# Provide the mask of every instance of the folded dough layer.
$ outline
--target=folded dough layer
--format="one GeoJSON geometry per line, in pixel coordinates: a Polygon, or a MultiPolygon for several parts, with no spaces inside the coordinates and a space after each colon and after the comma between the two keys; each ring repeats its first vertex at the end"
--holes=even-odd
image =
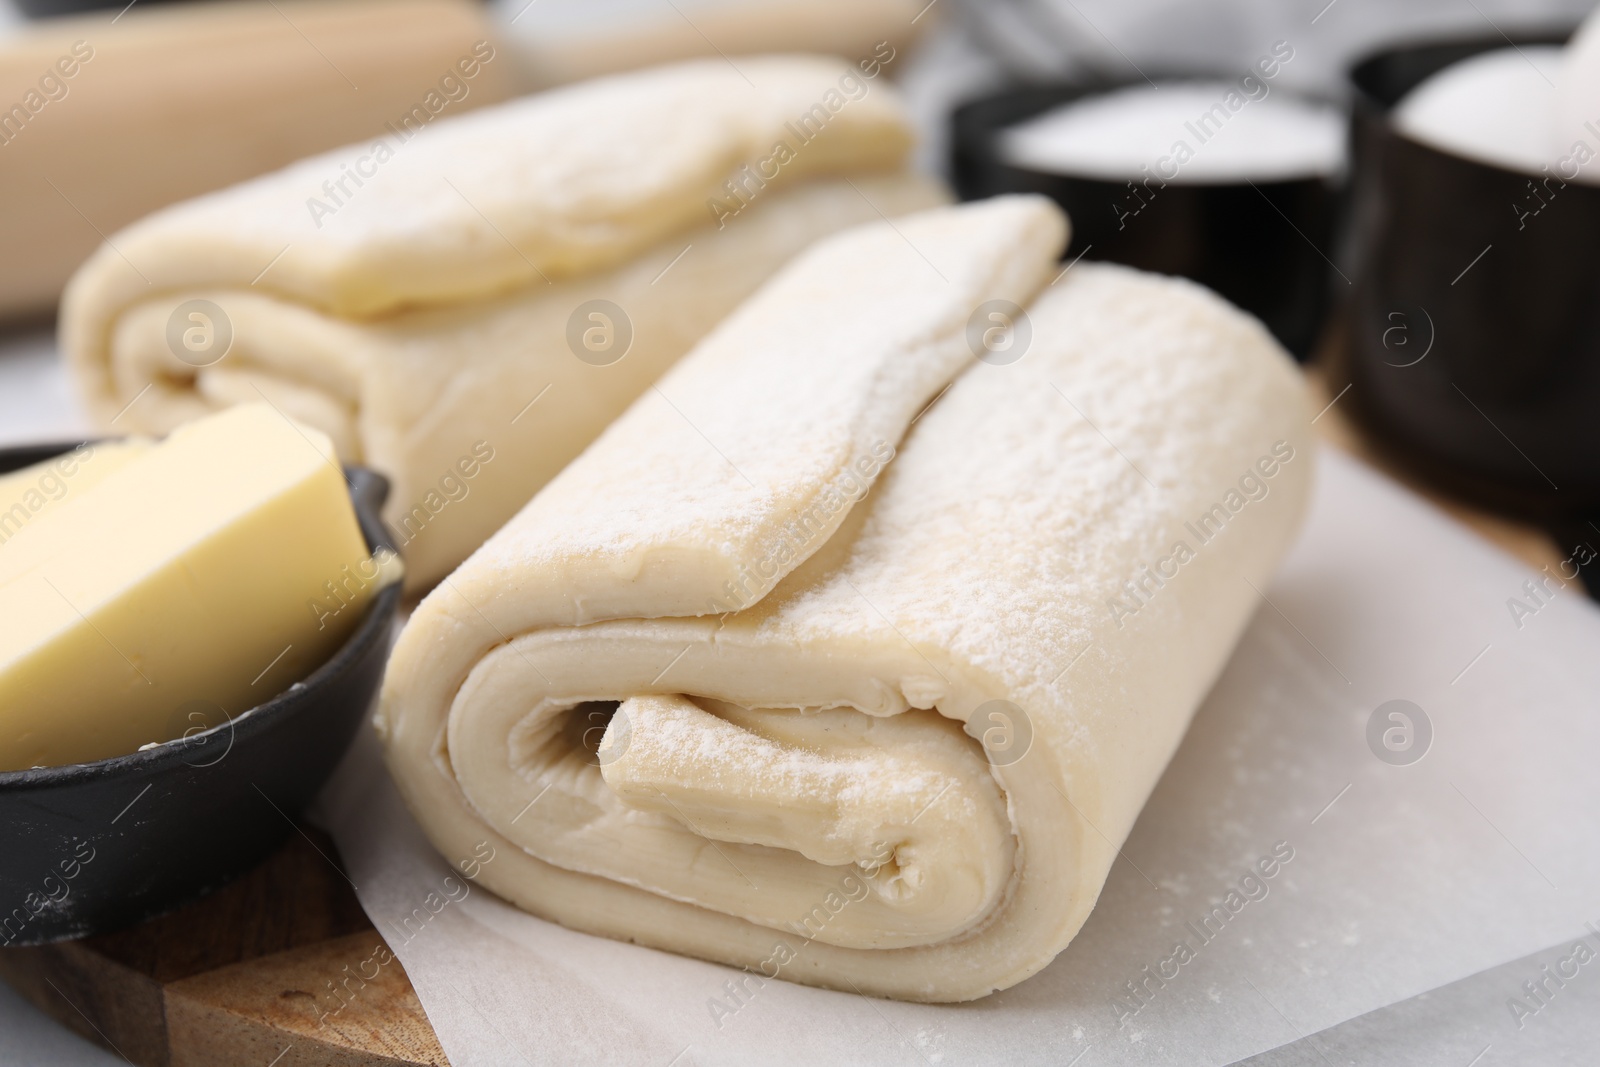
{"type": "Polygon", "coordinates": [[[391,658],[379,719],[393,776],[425,831],[451,861],[488,839],[501,856],[480,881],[519,906],[572,927],[837,989],[932,1002],[975,999],[1031,976],[1068,944],[1090,912],[1123,839],[1259,599],[1256,592],[1288,545],[1305,504],[1311,473],[1309,422],[1297,372],[1258,323],[1188,282],[1083,262],[1055,279],[1065,220],[1040,198],[1010,197],[863,227],[817,244],[747,301],[417,608],[391,658]],[[968,339],[992,324],[993,299],[1028,306],[1026,352],[974,363],[968,339]]]}
{"type": "Polygon", "coordinates": [[[432,124],[424,132],[314,157],[274,174],[164,210],[114,236],[77,273],[63,298],[61,340],[74,380],[94,415],[109,428],[160,433],[220,406],[263,399],[331,436],[344,459],[375,466],[394,482],[384,514],[404,548],[411,588],[429,585],[462,560],[710,328],[818,235],[945,201],[937,184],[900,171],[912,138],[892,87],[863,79],[844,62],[803,56],[686,63],[582,84],[432,124]],[[219,307],[231,346],[181,354],[173,339],[196,299],[219,307]],[[619,349],[589,359],[572,341],[593,324],[619,349]],[[599,299],[621,308],[593,320],[584,306],[599,299]]]}

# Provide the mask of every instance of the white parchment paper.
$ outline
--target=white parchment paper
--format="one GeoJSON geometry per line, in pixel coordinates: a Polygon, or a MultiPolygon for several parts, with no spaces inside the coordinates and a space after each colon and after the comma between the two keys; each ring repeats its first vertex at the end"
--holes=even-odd
{"type": "Polygon", "coordinates": [[[404,965],[453,1064],[711,1064],[792,1063],[1224,1064],[1568,939],[1587,936],[1600,908],[1600,615],[1575,584],[1532,573],[1379,475],[1340,455],[1324,453],[1310,522],[1123,849],[1095,911],[1075,942],[1038,977],[973,1005],[910,1005],[754,979],[728,968],[576,933],[517,911],[468,881],[433,851],[403,808],[366,733],[323,798],[321,816],[333,832],[364,907],[404,965]],[[1411,725],[1385,717],[1369,745],[1369,720],[1390,700],[1412,701],[1411,725]]]}

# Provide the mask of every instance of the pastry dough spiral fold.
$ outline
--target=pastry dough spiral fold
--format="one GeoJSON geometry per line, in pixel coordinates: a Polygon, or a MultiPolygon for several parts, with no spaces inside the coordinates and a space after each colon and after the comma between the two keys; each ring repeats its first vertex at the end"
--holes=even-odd
{"type": "Polygon", "coordinates": [[[110,238],[75,274],[61,305],[61,343],[79,394],[106,429],[160,434],[220,407],[261,400],[330,435],[343,460],[376,468],[392,482],[383,515],[406,555],[408,588],[424,590],[465,558],[761,282],[820,235],[945,201],[941,186],[902,169],[913,139],[901,103],[885,77],[870,82],[842,59],[780,56],[690,62],[566,87],[312,157],[280,171],[158,212],[110,238]],[[592,356],[573,342],[593,320],[617,348],[592,356]],[[603,319],[589,320],[596,301],[604,301],[603,319]]]}
{"type": "Polygon", "coordinates": [[[379,713],[390,769],[425,832],[451,860],[490,839],[500,854],[481,882],[524,909],[580,929],[843,990],[924,1001],[970,1000],[1014,984],[1045,966],[1081,928],[1136,817],[1246,622],[1304,510],[1312,465],[1307,411],[1297,371],[1260,325],[1194,284],[1086,262],[1060,274],[1066,220],[1042,198],[1009,197],[867,225],[820,242],[772,278],[417,608],[393,654],[379,713]]]}

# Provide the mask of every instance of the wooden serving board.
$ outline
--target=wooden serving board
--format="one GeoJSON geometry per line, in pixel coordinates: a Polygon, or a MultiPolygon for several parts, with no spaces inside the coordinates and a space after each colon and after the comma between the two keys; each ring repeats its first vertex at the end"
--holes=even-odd
{"type": "Polygon", "coordinates": [[[333,865],[338,853],[323,832],[306,826],[251,874],[196,903],[127,930],[73,942],[0,950],[0,975],[49,1016],[140,1067],[222,1067],[234,1064],[279,1067],[405,1067],[448,1063],[399,960],[377,967],[368,961],[388,947],[366,917],[343,873],[333,865]],[[377,972],[370,981],[349,976],[377,972]]]}
{"type": "MultiPolygon", "coordinates": [[[[280,1067],[444,1065],[448,1062],[399,960],[377,968],[367,961],[389,949],[360,906],[326,835],[306,827],[252,874],[196,904],[125,931],[57,945],[0,950],[0,975],[57,1021],[141,1067],[222,1067],[236,1063],[280,1067]],[[377,971],[374,980],[349,982],[356,995],[336,998],[333,987],[350,976],[377,971]]],[[[1534,568],[1558,564],[1563,555],[1543,531],[1468,508],[1419,483],[1368,445],[1341,412],[1342,383],[1331,389],[1314,368],[1310,374],[1320,413],[1314,426],[1325,442],[1357,455],[1389,473],[1534,568]]]]}

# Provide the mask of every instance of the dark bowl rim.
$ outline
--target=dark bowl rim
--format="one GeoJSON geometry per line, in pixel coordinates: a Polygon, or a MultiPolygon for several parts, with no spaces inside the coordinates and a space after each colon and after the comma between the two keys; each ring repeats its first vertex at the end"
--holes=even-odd
{"type": "MultiPolygon", "coordinates": [[[[1023,82],[997,87],[958,102],[950,111],[947,124],[952,133],[952,150],[979,146],[995,164],[1020,174],[1056,181],[1085,182],[1119,186],[1138,177],[1111,178],[1047,171],[1003,160],[995,143],[999,133],[1057,105],[1138,85],[1207,81],[1230,84],[1242,75],[1241,71],[1223,72],[1215,68],[1192,68],[1170,67],[1156,70],[1148,76],[1100,77],[1078,80],[1065,78],[1023,82]],[[982,122],[982,146],[962,144],[964,134],[979,123],[971,114],[978,109],[1032,93],[1068,93],[1045,108],[1003,123],[982,122]]],[[[1265,189],[1312,184],[1338,188],[1349,172],[1348,162],[1341,172],[1329,175],[1311,173],[1256,181],[1168,181],[1170,188],[1199,191],[1244,188],[1252,184],[1265,189]]],[[[1273,92],[1285,92],[1301,100],[1333,108],[1349,119],[1349,104],[1335,96],[1299,88],[1274,88],[1273,92]]]]}
{"type": "Polygon", "coordinates": [[[1381,46],[1360,53],[1345,65],[1343,82],[1349,92],[1352,108],[1370,107],[1376,114],[1388,115],[1404,96],[1386,104],[1363,84],[1361,72],[1383,60],[1410,53],[1420,53],[1437,50],[1471,48],[1462,58],[1501,48],[1529,45],[1564,45],[1578,29],[1578,23],[1551,20],[1545,27],[1523,27],[1507,35],[1499,33],[1465,33],[1442,36],[1419,35],[1385,43],[1381,46]]]}
{"type": "MultiPolygon", "coordinates": [[[[1344,82],[1350,93],[1352,123],[1369,123],[1381,136],[1442,163],[1507,177],[1517,181],[1536,179],[1541,175],[1453,153],[1407,136],[1395,127],[1391,113],[1416,85],[1412,85],[1394,101],[1386,103],[1363,83],[1364,72],[1384,60],[1410,53],[1469,48],[1473,49],[1449,64],[1494,50],[1525,45],[1564,45],[1579,27],[1563,22],[1564,30],[1553,21],[1548,27],[1501,35],[1462,35],[1443,38],[1418,38],[1408,42],[1392,43],[1362,54],[1345,67],[1344,82]]],[[[1580,197],[1600,195],[1600,187],[1551,175],[1580,197]]]]}
{"type": "MultiPolygon", "coordinates": [[[[389,625],[401,597],[402,582],[394,581],[378,591],[355,629],[336,651],[307,676],[215,727],[145,749],[83,763],[0,771],[0,795],[74,785],[92,781],[155,774],[180,766],[207,766],[188,762],[184,756],[228,732],[232,735],[227,749],[264,731],[325,682],[343,672],[389,625]]],[[[380,473],[357,465],[342,466],[358,524],[370,554],[383,549],[399,554],[378,513],[389,484],[380,473]]],[[[39,462],[101,440],[0,446],[0,474],[7,459],[23,453],[36,457],[29,462],[39,462]]]]}

